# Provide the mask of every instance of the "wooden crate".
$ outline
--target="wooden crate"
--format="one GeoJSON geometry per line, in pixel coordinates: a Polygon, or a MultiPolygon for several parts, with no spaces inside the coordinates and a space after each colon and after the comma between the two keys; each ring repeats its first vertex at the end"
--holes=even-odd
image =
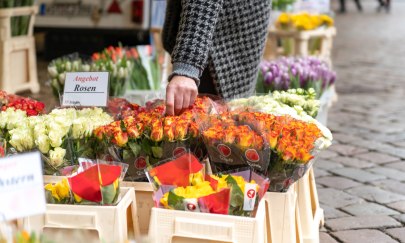
{"type": "Polygon", "coordinates": [[[264,201],[266,206],[266,226],[267,236],[266,243],[303,243],[302,234],[300,216],[297,201],[297,195],[294,183],[286,193],[272,192],[267,192],[264,197],[264,201]]]}
{"type": "Polygon", "coordinates": [[[181,243],[185,242],[192,243],[208,242],[215,243],[243,243],[247,242],[256,243],[263,243],[265,240],[265,210],[263,202],[259,206],[257,211],[256,218],[236,216],[190,212],[157,208],[152,208],[149,236],[152,242],[161,243],[181,243]]]}
{"type": "Polygon", "coordinates": [[[149,230],[149,225],[151,214],[152,208],[154,207],[153,194],[153,189],[150,183],[144,182],[127,182],[123,181],[121,185],[126,187],[130,187],[135,189],[136,198],[137,214],[137,221],[139,225],[140,233],[143,235],[147,235],[149,230]]]}
{"type": "Polygon", "coordinates": [[[316,56],[328,63],[330,67],[332,66],[331,55],[333,44],[333,38],[336,34],[336,27],[321,28],[314,30],[307,31],[287,30],[279,30],[273,27],[271,27],[268,33],[265,51],[264,54],[264,59],[268,60],[277,58],[286,55],[286,50],[279,46],[280,40],[291,40],[292,44],[292,49],[289,55],[294,56],[299,56],[304,57],[310,55],[309,51],[309,47],[310,39],[316,38],[320,38],[321,42],[320,45],[320,49],[316,51],[319,52],[314,56],[316,56]]]}
{"type": "Polygon", "coordinates": [[[33,6],[31,7],[24,7],[5,9],[0,9],[0,89],[10,93],[13,93],[26,90],[31,90],[31,92],[35,93],[39,92],[40,87],[38,81],[36,61],[35,44],[33,33],[33,26],[35,18],[35,14],[39,11],[37,6],[33,6]],[[11,18],[17,16],[30,16],[30,21],[27,35],[12,37],[11,34],[11,18]]]}
{"type": "Polygon", "coordinates": [[[91,242],[94,241],[94,231],[101,242],[114,243],[128,242],[128,230],[133,230],[135,238],[140,236],[136,215],[137,215],[136,208],[135,192],[133,188],[129,188],[121,187],[121,199],[116,206],[108,206],[70,205],[48,204],[45,215],[33,216],[24,219],[24,228],[29,232],[33,231],[39,234],[45,231],[48,232],[56,231],[60,234],[63,234],[63,238],[64,242],[71,242],[74,235],[75,230],[79,230],[88,233],[83,236],[86,240],[91,242]],[[127,229],[127,212],[132,211],[132,218],[134,222],[133,229],[127,229]]]}
{"type": "Polygon", "coordinates": [[[307,173],[296,184],[298,207],[303,240],[304,243],[319,243],[319,231],[320,227],[324,222],[324,212],[322,208],[320,208],[314,174],[312,166],[307,173]]]}

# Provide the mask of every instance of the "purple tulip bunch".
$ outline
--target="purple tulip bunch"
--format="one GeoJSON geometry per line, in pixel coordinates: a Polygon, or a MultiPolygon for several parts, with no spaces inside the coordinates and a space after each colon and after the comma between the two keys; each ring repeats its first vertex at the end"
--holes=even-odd
{"type": "Polygon", "coordinates": [[[260,65],[261,80],[258,81],[258,92],[266,92],[277,90],[287,90],[291,88],[301,88],[305,89],[314,88],[318,96],[319,97],[325,89],[334,83],[336,79],[336,73],[331,70],[326,63],[314,57],[285,57],[272,61],[262,61],[260,65]]]}

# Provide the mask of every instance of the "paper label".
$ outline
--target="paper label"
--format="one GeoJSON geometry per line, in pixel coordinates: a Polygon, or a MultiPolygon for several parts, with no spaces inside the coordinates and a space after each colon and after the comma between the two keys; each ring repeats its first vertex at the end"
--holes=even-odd
{"type": "Polygon", "coordinates": [[[200,212],[199,205],[198,207],[198,202],[196,198],[192,198],[190,199],[184,199],[183,201],[185,209],[185,211],[192,212],[200,212]]]}
{"type": "Polygon", "coordinates": [[[39,152],[33,152],[0,159],[0,221],[5,220],[6,221],[44,213],[46,210],[46,204],[43,180],[42,171],[42,162],[39,152]]]}
{"type": "Polygon", "coordinates": [[[244,194],[244,201],[243,210],[246,211],[253,211],[255,206],[256,199],[257,193],[257,184],[246,183],[245,185],[244,194]]]}
{"type": "Polygon", "coordinates": [[[105,107],[107,106],[109,83],[109,72],[72,72],[70,73],[66,73],[62,106],[74,106],[79,107],[83,106],[86,107],[90,106],[101,107],[105,107]]]}

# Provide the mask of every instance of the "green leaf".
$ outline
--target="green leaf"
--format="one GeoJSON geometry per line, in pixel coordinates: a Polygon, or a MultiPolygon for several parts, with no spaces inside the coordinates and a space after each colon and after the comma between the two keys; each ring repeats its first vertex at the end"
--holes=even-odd
{"type": "Polygon", "coordinates": [[[141,149],[141,146],[136,143],[132,142],[130,142],[128,143],[131,150],[135,157],[138,157],[140,153],[141,149]]]}
{"type": "Polygon", "coordinates": [[[186,198],[179,196],[177,196],[174,192],[170,191],[168,197],[168,205],[173,208],[177,210],[181,210],[184,211],[185,209],[183,204],[183,200],[186,198]]]}
{"type": "Polygon", "coordinates": [[[111,184],[107,186],[103,186],[101,187],[102,199],[102,204],[113,204],[117,198],[118,190],[114,188],[114,183],[111,184]]]}
{"type": "Polygon", "coordinates": [[[151,147],[152,152],[153,156],[153,157],[158,158],[162,158],[163,156],[163,150],[162,148],[157,146],[155,146],[151,147]]]}
{"type": "Polygon", "coordinates": [[[238,185],[235,179],[231,176],[227,176],[226,181],[231,188],[231,196],[229,212],[230,215],[242,215],[244,211],[243,212],[244,195],[241,189],[238,185]]]}
{"type": "Polygon", "coordinates": [[[142,139],[141,147],[142,151],[143,151],[148,155],[152,155],[152,152],[151,147],[152,147],[148,139],[142,139]]]}

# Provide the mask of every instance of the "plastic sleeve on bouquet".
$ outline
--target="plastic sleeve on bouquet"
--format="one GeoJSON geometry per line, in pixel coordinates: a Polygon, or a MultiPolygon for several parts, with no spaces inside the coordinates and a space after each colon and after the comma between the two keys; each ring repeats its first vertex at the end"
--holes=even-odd
{"type": "Polygon", "coordinates": [[[216,173],[244,167],[248,165],[261,173],[265,173],[269,159],[270,151],[264,136],[252,129],[250,125],[243,124],[234,119],[237,113],[222,113],[221,115],[213,116],[205,116],[200,126],[201,131],[209,156],[213,172],[216,173]]]}
{"type": "Polygon", "coordinates": [[[84,168],[83,171],[68,178],[69,183],[75,204],[90,204],[113,205],[118,202],[120,191],[120,183],[127,169],[127,165],[116,162],[111,162],[99,161],[93,165],[89,164],[88,168],[84,168]]]}
{"type": "Polygon", "coordinates": [[[166,160],[156,164],[150,166],[145,170],[149,180],[152,184],[156,191],[163,185],[165,185],[185,187],[190,185],[190,180],[193,179],[193,175],[199,173],[203,176],[204,170],[203,172],[204,167],[195,156],[191,154],[186,152],[171,159],[166,160]]]}

